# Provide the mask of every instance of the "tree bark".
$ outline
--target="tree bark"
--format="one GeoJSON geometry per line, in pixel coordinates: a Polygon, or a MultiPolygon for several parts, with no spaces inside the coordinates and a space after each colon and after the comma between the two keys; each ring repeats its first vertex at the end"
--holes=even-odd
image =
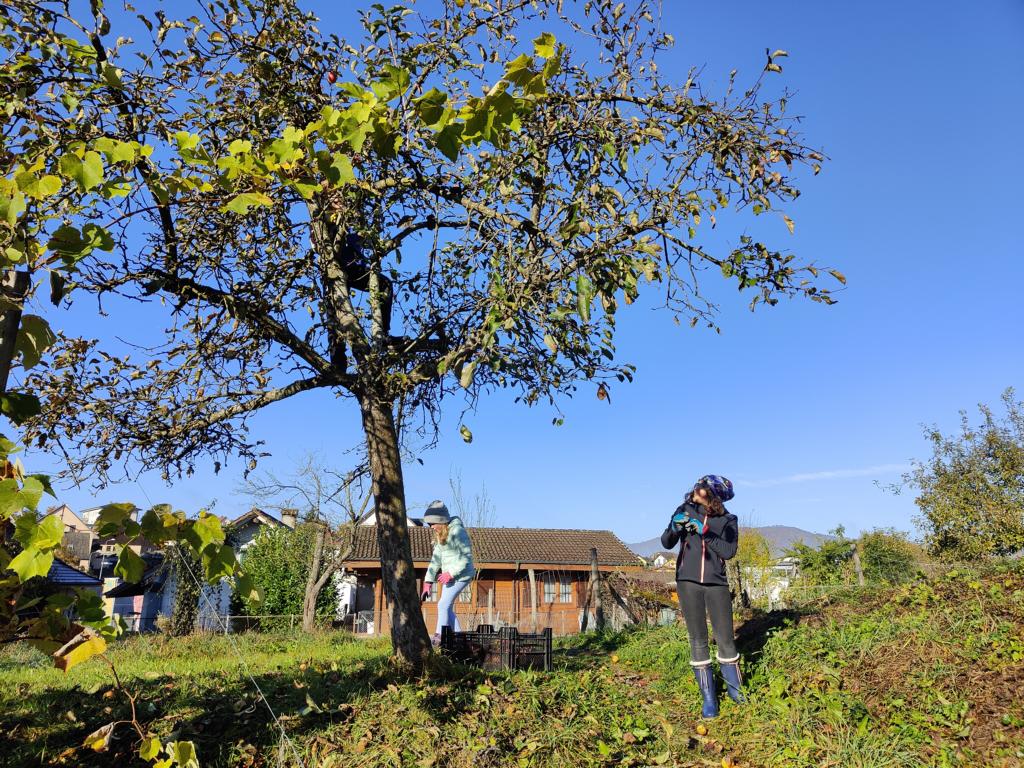
{"type": "Polygon", "coordinates": [[[394,652],[415,670],[420,670],[432,650],[417,595],[406,518],[404,483],[397,432],[392,404],[370,394],[360,396],[361,413],[367,445],[377,523],[376,527],[381,563],[382,583],[390,612],[391,636],[394,652]]]}
{"type": "Polygon", "coordinates": [[[0,281],[0,296],[15,307],[0,312],[0,393],[6,392],[10,369],[15,353],[15,345],[19,329],[22,312],[21,308],[30,286],[30,275],[26,272],[9,269],[0,281]]]}
{"type": "Polygon", "coordinates": [[[603,631],[605,627],[605,621],[601,591],[601,581],[596,548],[591,548],[591,586],[593,590],[593,596],[595,619],[595,629],[598,631],[603,631]]]}
{"type": "Polygon", "coordinates": [[[858,585],[862,587],[865,585],[865,579],[863,571],[859,552],[855,542],[851,547],[852,557],[858,585]]]}
{"type": "Polygon", "coordinates": [[[308,577],[305,589],[303,608],[302,627],[304,632],[311,633],[314,629],[316,604],[319,591],[317,584],[319,579],[325,538],[325,528],[324,524],[318,524],[315,536],[308,577]]]}

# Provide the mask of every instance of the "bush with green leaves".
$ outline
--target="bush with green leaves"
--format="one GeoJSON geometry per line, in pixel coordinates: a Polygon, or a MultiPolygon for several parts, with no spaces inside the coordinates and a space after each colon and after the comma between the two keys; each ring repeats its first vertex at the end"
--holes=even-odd
{"type": "MultiPolygon", "coordinates": [[[[293,624],[288,617],[296,616],[295,625],[301,616],[316,530],[313,524],[301,524],[294,530],[283,528],[262,531],[245,552],[245,570],[263,597],[262,601],[243,598],[241,602],[248,614],[275,618],[260,619],[260,628],[277,628],[293,624]]],[[[337,591],[332,581],[328,581],[317,598],[317,617],[326,620],[332,618],[337,605],[337,591]]]]}
{"type": "Polygon", "coordinates": [[[787,553],[798,558],[801,580],[808,584],[829,586],[850,585],[857,583],[854,553],[859,554],[864,580],[869,583],[898,583],[909,580],[916,572],[915,563],[923,554],[918,546],[911,542],[906,533],[891,528],[870,530],[854,540],[847,537],[843,525],[830,531],[830,537],[815,548],[799,542],[787,553]]]}
{"type": "Polygon", "coordinates": [[[862,534],[857,543],[860,550],[862,566],[865,578],[870,583],[901,583],[912,579],[916,573],[915,562],[921,559],[923,552],[919,546],[910,541],[906,533],[890,528],[873,530],[862,534]]]}

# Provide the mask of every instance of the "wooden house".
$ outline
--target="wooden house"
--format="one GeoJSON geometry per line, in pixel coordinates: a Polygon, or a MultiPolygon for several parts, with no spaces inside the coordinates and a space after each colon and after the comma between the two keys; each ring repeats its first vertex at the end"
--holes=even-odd
{"type": "MultiPolygon", "coordinates": [[[[579,632],[591,571],[591,549],[596,550],[598,570],[605,573],[639,571],[644,567],[643,561],[610,531],[564,529],[506,528],[468,528],[477,572],[471,584],[459,596],[455,611],[464,630],[482,624],[517,627],[523,632],[551,626],[556,636],[579,632]]],[[[372,633],[389,632],[389,612],[382,586],[376,526],[359,526],[354,552],[345,567],[358,577],[352,627],[357,631],[372,633]]],[[[433,535],[429,527],[409,527],[409,533],[418,588],[422,583],[432,553],[433,535]]],[[[436,585],[431,597],[421,605],[428,630],[433,632],[437,617],[436,604],[441,590],[436,585]]]]}

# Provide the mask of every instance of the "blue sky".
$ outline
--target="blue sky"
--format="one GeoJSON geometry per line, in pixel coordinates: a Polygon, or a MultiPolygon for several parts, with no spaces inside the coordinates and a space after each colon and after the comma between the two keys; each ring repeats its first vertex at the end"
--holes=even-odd
{"type": "MultiPolygon", "coordinates": [[[[795,91],[789,111],[805,116],[803,134],[830,157],[821,175],[802,184],[803,196],[789,211],[797,226],[791,237],[780,220],[773,242],[843,271],[850,282],[833,308],[795,301],[750,314],[744,295],[722,293],[721,333],[679,327],[643,302],[622,314],[618,344],[622,359],[638,365],[635,384],[614,388],[610,405],[596,399],[588,386],[563,406],[566,423],[553,428],[550,409],[517,407],[508,393],[491,396],[464,418],[476,437],[469,446],[457,434],[460,404],[450,401],[439,446],[406,468],[407,497],[413,514],[435,497],[448,498],[448,476],[457,469],[470,492],[485,483],[501,526],[608,528],[629,542],[657,536],[685,489],[704,472],[723,473],[737,483],[731,510],[755,525],[785,524],[823,533],[841,523],[851,532],[886,526],[912,530],[913,495],[892,496],[876,486],[895,481],[913,458],[927,458],[922,423],[955,429],[959,410],[995,402],[1008,385],[1024,394],[1022,260],[1018,184],[1024,176],[1024,148],[1019,140],[1024,113],[1024,5],[1014,0],[985,2],[699,3],[668,0],[663,25],[678,41],[662,72],[705,64],[704,87],[722,85],[732,67],[753,78],[763,65],[765,48],[788,50],[781,81],[795,91]]],[[[354,404],[315,394],[277,405],[255,419],[252,427],[274,453],[261,467],[285,473],[309,450],[345,468],[345,449],[361,438],[354,404]]],[[[236,493],[242,468],[235,462],[216,476],[207,472],[168,488],[155,475],[104,490],[64,488],[59,496],[74,508],[115,500],[167,502],[188,510],[213,503],[220,514],[237,515],[250,503],[236,493]]],[[[100,337],[124,326],[115,316],[88,329],[100,337]]]]}

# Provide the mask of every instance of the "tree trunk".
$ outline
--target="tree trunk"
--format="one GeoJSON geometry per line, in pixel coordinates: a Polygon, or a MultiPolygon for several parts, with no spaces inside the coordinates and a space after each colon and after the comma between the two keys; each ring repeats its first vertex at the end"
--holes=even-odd
{"type": "Polygon", "coordinates": [[[0,393],[6,392],[10,369],[15,353],[15,345],[19,329],[22,312],[21,308],[30,286],[30,277],[28,273],[10,269],[5,272],[0,283],[0,296],[13,307],[0,313],[0,393]]]}
{"type": "Polygon", "coordinates": [[[391,619],[391,635],[394,652],[414,669],[419,670],[432,650],[417,594],[406,519],[403,476],[398,439],[392,404],[370,394],[360,396],[361,413],[367,445],[377,523],[376,529],[381,560],[382,581],[391,619]]]}
{"type": "Polygon", "coordinates": [[[305,589],[303,609],[302,626],[304,632],[310,633],[314,630],[316,603],[320,590],[318,585],[325,538],[325,526],[318,523],[312,552],[309,572],[305,589]]]}
{"type": "Polygon", "coordinates": [[[591,548],[591,583],[593,591],[593,597],[595,620],[595,629],[598,631],[603,631],[605,627],[605,621],[601,591],[601,581],[596,548],[591,548]]]}
{"type": "Polygon", "coordinates": [[[853,562],[857,579],[858,586],[863,587],[865,584],[865,580],[860,557],[856,544],[854,543],[851,548],[853,562]]]}

